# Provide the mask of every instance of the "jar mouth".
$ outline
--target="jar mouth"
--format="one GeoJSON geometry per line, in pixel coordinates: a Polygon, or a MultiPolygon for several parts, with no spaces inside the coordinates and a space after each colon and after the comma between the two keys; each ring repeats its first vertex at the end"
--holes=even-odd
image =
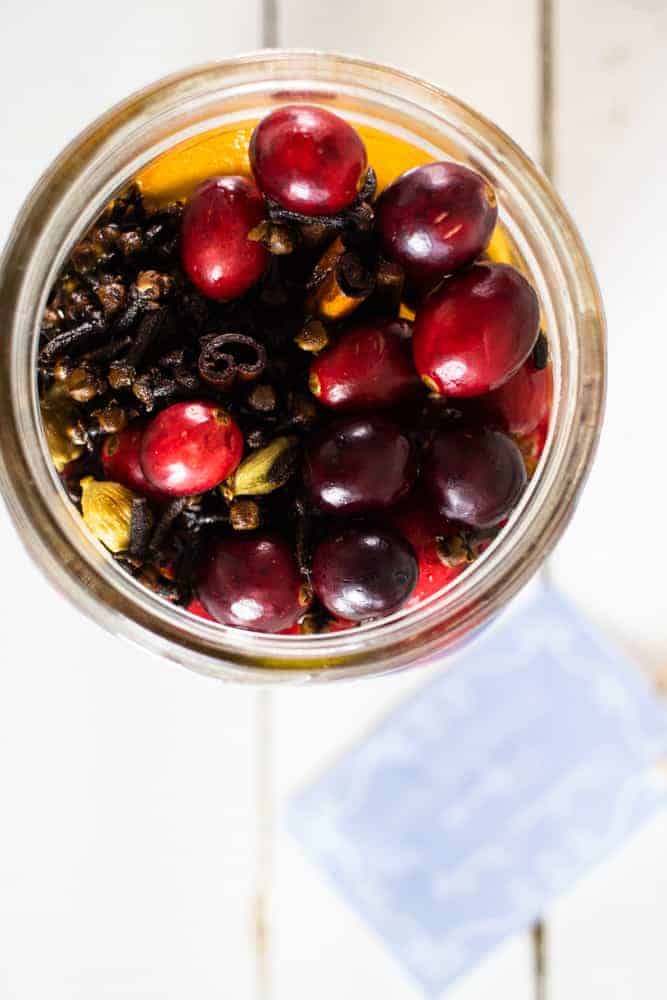
{"type": "Polygon", "coordinates": [[[0,346],[0,482],[7,505],[25,545],[56,587],[80,608],[111,631],[189,667],[223,678],[274,683],[388,672],[451,648],[507,602],[541,564],[565,528],[592,462],[601,423],[605,384],[604,317],[598,289],[585,249],[563,205],[538,168],[499,128],[452,96],[401,71],[346,56],[296,50],[260,52],[190,70],[161,80],[111,109],[72,142],[41,178],[20,212],[0,263],[0,318],[5,335],[0,346]],[[435,152],[460,159],[479,169],[498,190],[502,222],[537,286],[553,351],[555,390],[549,437],[538,470],[508,523],[484,554],[446,589],[413,609],[346,631],[309,636],[283,636],[247,632],[198,619],[156,597],[123,572],[86,532],[77,511],[66,499],[47,452],[41,428],[35,374],[40,317],[49,290],[72,245],[112,197],[146,164],[176,143],[221,124],[265,113],[274,104],[300,100],[315,101],[435,152]]]}

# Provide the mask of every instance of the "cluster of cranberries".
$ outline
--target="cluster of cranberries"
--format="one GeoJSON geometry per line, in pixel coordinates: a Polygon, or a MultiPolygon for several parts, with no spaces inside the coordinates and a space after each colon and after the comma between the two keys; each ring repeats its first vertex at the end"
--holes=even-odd
{"type": "MultiPolygon", "coordinates": [[[[536,293],[520,271],[483,257],[498,219],[495,193],[481,176],[459,163],[441,162],[418,167],[398,177],[375,201],[368,244],[405,277],[405,298],[415,312],[371,309],[329,327],[327,347],[313,355],[306,381],[323,417],[306,440],[295,472],[307,501],[317,513],[319,528],[305,576],[292,541],[275,529],[238,532],[222,527],[211,536],[195,570],[196,599],[190,609],[224,624],[268,632],[294,632],[313,599],[340,625],[363,622],[415,604],[447,584],[505,521],[527,485],[526,463],[516,439],[533,434],[548,418],[551,379],[536,293]]],[[[256,126],[249,149],[253,178],[233,176],[210,177],[191,197],[183,213],[180,252],[186,278],[205,298],[224,303],[246,296],[270,268],[271,249],[250,234],[265,221],[271,206],[302,223],[340,215],[354,204],[368,171],[366,151],[359,134],[340,117],[318,107],[286,106],[271,113],[256,126]]],[[[104,475],[157,503],[223,488],[248,451],[243,432],[221,398],[189,398],[169,405],[148,419],[133,422],[103,445],[104,475]]]]}

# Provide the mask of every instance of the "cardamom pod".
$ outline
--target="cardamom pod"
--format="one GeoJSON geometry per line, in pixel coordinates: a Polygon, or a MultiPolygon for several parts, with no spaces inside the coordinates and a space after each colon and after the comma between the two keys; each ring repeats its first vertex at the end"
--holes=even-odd
{"type": "Polygon", "coordinates": [[[69,432],[78,425],[80,411],[76,404],[70,397],[62,383],[54,383],[41,400],[40,405],[42,420],[47,444],[56,470],[60,473],[72,461],[80,457],[83,451],[82,445],[75,442],[69,432]]]}
{"type": "Polygon", "coordinates": [[[83,519],[89,529],[109,550],[115,553],[126,550],[130,543],[133,499],[137,498],[132,491],[118,483],[96,481],[91,475],[81,479],[81,503],[83,519]]]}
{"type": "Polygon", "coordinates": [[[295,471],[299,455],[299,440],[293,436],[280,436],[264,447],[254,452],[239,465],[234,473],[222,487],[223,494],[230,499],[240,495],[262,495],[270,493],[284,485],[295,471]]]}

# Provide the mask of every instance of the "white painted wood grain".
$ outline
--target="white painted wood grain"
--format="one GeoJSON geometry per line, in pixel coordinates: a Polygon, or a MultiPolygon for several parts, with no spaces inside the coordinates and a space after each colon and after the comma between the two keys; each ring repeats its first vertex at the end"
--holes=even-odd
{"type": "Polygon", "coordinates": [[[253,911],[256,870],[255,704],[252,693],[216,683],[138,651],[104,634],[55,596],[27,562],[4,524],[0,535],[4,564],[12,566],[13,588],[3,587],[0,607],[0,996],[17,1000],[75,1000],[106,996],[178,1000],[187,995],[210,1000],[221,996],[232,977],[242,998],[254,995],[253,911]]]}
{"type": "Polygon", "coordinates": [[[596,618],[647,666],[659,670],[667,665],[667,594],[663,572],[667,559],[667,534],[663,531],[667,477],[664,458],[667,285],[664,275],[667,205],[664,190],[667,167],[667,131],[664,126],[667,103],[667,5],[659,0],[588,0],[560,0],[557,30],[557,181],[588,245],[601,283],[609,325],[609,387],[606,417],[598,458],[580,508],[553,561],[555,577],[596,618]]]}
{"type": "Polygon", "coordinates": [[[572,894],[557,904],[550,915],[549,934],[550,1000],[570,1000],[581,997],[587,1000],[663,1000],[665,993],[665,922],[667,918],[667,811],[635,837],[621,852],[587,876],[572,894]]]}
{"type": "MultiPolygon", "coordinates": [[[[554,577],[646,667],[661,671],[667,664],[667,598],[663,569],[667,556],[667,540],[663,528],[667,482],[664,459],[664,373],[667,367],[667,341],[664,335],[667,289],[663,276],[667,219],[664,179],[667,166],[666,101],[667,5],[659,0],[588,0],[561,0],[557,6],[557,183],[589,246],[600,280],[609,322],[609,393],[605,427],[597,463],[579,510],[553,561],[554,577]]],[[[568,1000],[581,996],[591,1000],[657,1000],[664,997],[664,928],[667,921],[667,819],[663,814],[556,906],[549,921],[550,1000],[568,1000]]]]}
{"type": "Polygon", "coordinates": [[[78,131],[125,96],[167,74],[198,63],[224,58],[261,46],[261,0],[211,2],[207,0],[191,0],[187,4],[172,0],[146,0],[140,4],[119,0],[109,7],[87,4],[82,0],[68,0],[63,4],[34,4],[13,0],[3,0],[0,39],[0,74],[4,98],[0,105],[0,135],[3,141],[0,162],[0,247],[4,241],[18,206],[49,162],[78,131]]]}
{"type": "MultiPolygon", "coordinates": [[[[51,591],[20,547],[4,510],[0,519],[1,578],[0,583],[0,996],[9,1000],[80,1000],[121,996],[130,1000],[209,1000],[233,994],[243,999],[255,996],[254,899],[257,875],[256,695],[225,687],[137,651],[88,623],[51,591]]],[[[0,48],[2,156],[0,160],[0,244],[31,185],[62,145],[90,120],[137,87],[184,66],[260,45],[259,0],[238,4],[151,2],[138,5],[122,0],[104,10],[75,0],[64,5],[35,5],[5,0],[0,48]]]]}
{"type": "Polygon", "coordinates": [[[459,4],[453,0],[421,0],[406,4],[405,0],[337,0],[333,2],[309,3],[305,0],[279,0],[279,40],[281,45],[328,49],[391,64],[436,84],[480,110],[506,130],[533,156],[538,154],[539,104],[537,87],[540,62],[537,47],[537,2],[533,0],[511,0],[507,3],[479,0],[459,4]]]}
{"type": "MultiPolygon", "coordinates": [[[[430,0],[406,8],[404,0],[373,0],[365,5],[349,0],[314,5],[303,0],[281,0],[279,11],[279,38],[281,45],[326,48],[393,64],[434,82],[479,108],[513,134],[534,156],[538,147],[538,102],[537,4],[531,0],[513,3],[511,18],[506,5],[477,0],[466,5],[430,0]]],[[[290,1000],[311,995],[314,982],[321,997],[366,996],[411,1000],[419,994],[374,935],[354,917],[285,835],[277,840],[273,908],[272,962],[275,1000],[290,1000]]],[[[278,811],[291,791],[337,755],[423,680],[418,674],[408,674],[329,689],[284,691],[275,694],[274,747],[278,811]]],[[[446,993],[453,1000],[481,1000],[502,995],[524,1000],[532,998],[530,949],[527,936],[506,944],[472,975],[446,993]]]]}

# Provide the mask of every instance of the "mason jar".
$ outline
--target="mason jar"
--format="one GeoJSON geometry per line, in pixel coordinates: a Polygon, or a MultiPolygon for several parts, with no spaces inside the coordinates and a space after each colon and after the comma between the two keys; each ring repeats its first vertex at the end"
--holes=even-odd
{"type": "Polygon", "coordinates": [[[598,289],[585,248],[566,210],[542,173],[508,136],[481,115],[435,87],[392,68],[338,55],[298,51],[265,51],[179,73],[142,90],[108,112],[75,139],[53,163],[30,194],[15,223],[0,266],[0,476],[5,502],[23,543],[52,584],[75,605],[110,632],[186,666],[223,679],[261,683],[323,681],[392,671],[450,655],[508,602],[542,564],[568,523],[592,462],[600,426],[604,394],[604,317],[598,289]],[[554,394],[548,438],[537,471],[506,526],[479,559],[442,591],[413,609],[345,631],[317,635],[285,636],[242,631],[197,618],[148,591],[122,571],[90,533],[64,491],[50,459],[41,425],[35,372],[40,321],[49,291],[73,246],[107,204],[142,169],[171,148],[206,131],[263,116],[278,104],[303,101],[317,104],[413,144],[436,158],[454,158],[481,172],[498,192],[501,224],[516,256],[537,290],[553,362],[554,394]]]}

